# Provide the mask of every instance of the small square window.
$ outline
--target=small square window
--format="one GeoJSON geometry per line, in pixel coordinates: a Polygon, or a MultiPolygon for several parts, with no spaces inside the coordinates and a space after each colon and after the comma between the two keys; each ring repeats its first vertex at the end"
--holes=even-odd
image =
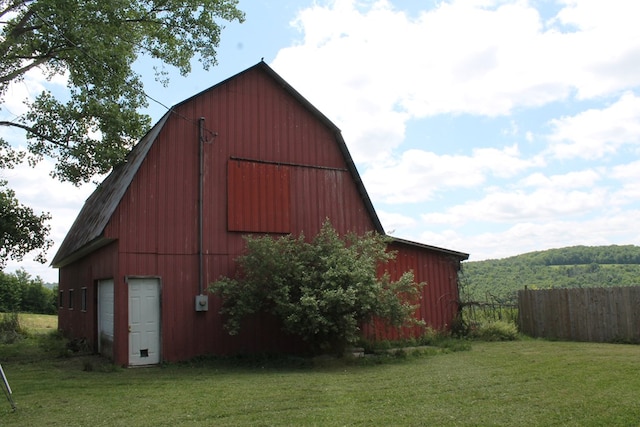
{"type": "Polygon", "coordinates": [[[86,312],[87,310],[87,289],[88,288],[84,287],[82,288],[81,289],[81,311],[86,312]]]}
{"type": "Polygon", "coordinates": [[[69,293],[68,303],[68,307],[71,311],[74,307],[74,291],[75,290],[71,289],[67,292],[69,293]]]}
{"type": "Polygon", "coordinates": [[[59,308],[63,308],[64,306],[64,291],[59,291],[59,308]]]}

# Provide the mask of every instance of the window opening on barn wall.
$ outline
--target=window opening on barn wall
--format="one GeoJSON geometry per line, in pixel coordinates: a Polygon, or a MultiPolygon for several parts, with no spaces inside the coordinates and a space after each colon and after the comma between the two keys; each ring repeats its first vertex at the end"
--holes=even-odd
{"type": "Polygon", "coordinates": [[[228,212],[228,231],[274,233],[291,233],[290,203],[290,166],[251,161],[230,159],[228,163],[227,178],[228,212]]]}
{"type": "Polygon", "coordinates": [[[81,311],[86,312],[87,310],[87,289],[88,288],[84,287],[82,288],[81,289],[81,311]]]}
{"type": "Polygon", "coordinates": [[[59,308],[63,308],[64,306],[64,291],[60,290],[62,291],[59,291],[59,308]]]}
{"type": "Polygon", "coordinates": [[[74,307],[74,289],[70,289],[69,292],[68,307],[71,311],[74,307]]]}

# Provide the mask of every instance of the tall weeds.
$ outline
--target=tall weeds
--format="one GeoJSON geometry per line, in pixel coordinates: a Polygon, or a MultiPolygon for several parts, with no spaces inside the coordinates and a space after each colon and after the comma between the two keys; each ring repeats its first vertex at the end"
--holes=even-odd
{"type": "Polygon", "coordinates": [[[26,330],[20,324],[18,313],[0,313],[0,344],[11,344],[23,338],[26,334],[26,330]]]}

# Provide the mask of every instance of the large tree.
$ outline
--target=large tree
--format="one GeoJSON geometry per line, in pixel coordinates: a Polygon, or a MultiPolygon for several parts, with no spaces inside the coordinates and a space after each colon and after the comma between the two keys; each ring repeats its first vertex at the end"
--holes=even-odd
{"type": "Polygon", "coordinates": [[[216,64],[216,49],[219,43],[223,21],[244,21],[244,15],[237,7],[236,0],[0,0],[0,105],[4,103],[9,85],[24,79],[26,73],[37,68],[49,79],[59,75],[66,79],[68,90],[63,94],[44,91],[28,102],[28,112],[11,121],[0,121],[0,126],[24,129],[26,137],[26,152],[18,150],[0,137],[0,168],[7,168],[27,159],[33,166],[45,156],[54,159],[53,177],[76,184],[88,181],[96,174],[106,173],[125,156],[132,146],[148,129],[151,119],[139,111],[149,103],[143,88],[142,76],[133,70],[133,64],[142,55],[156,60],[155,79],[168,84],[166,65],[174,67],[184,76],[190,72],[192,59],[197,56],[205,70],[216,64]]]}

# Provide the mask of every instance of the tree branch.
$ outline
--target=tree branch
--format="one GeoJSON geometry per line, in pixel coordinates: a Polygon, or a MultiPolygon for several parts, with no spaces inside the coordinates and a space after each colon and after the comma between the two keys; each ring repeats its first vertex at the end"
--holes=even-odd
{"type": "Polygon", "coordinates": [[[15,70],[7,75],[0,76],[0,83],[4,83],[9,82],[33,68],[34,68],[44,63],[48,60],[54,56],[46,56],[35,60],[31,63],[25,66],[15,70]]]}
{"type": "Polygon", "coordinates": [[[25,24],[29,21],[34,14],[34,12],[32,9],[28,9],[22,17],[19,22],[16,23],[11,30],[7,35],[7,39],[11,39],[16,37],[18,35],[24,33],[25,24]]]}
{"type": "Polygon", "coordinates": [[[57,146],[64,148],[68,148],[67,145],[59,141],[53,139],[34,130],[32,127],[18,123],[6,121],[0,121],[0,126],[4,126],[15,127],[25,130],[30,133],[34,135],[38,138],[45,140],[57,146]]]}

